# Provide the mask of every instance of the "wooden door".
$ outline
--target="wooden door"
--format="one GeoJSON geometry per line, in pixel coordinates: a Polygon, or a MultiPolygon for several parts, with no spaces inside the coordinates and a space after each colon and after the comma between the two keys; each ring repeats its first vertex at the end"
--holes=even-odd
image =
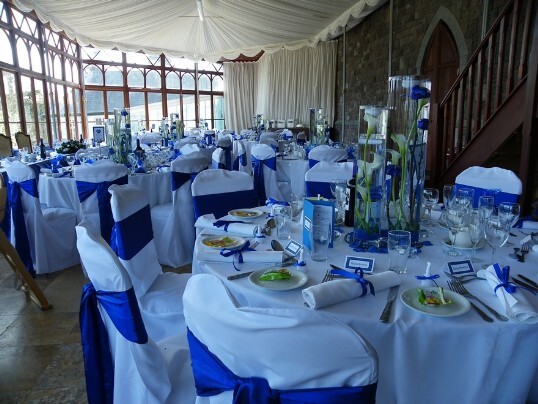
{"type": "MultiPolygon", "coordinates": [[[[459,55],[456,43],[448,27],[441,21],[436,27],[433,32],[426,51],[422,66],[422,75],[431,77],[431,108],[434,108],[445,96],[457,77],[458,73],[459,59],[459,55]]],[[[439,150],[442,139],[436,139],[435,132],[431,129],[428,133],[428,147],[426,164],[427,178],[432,171],[435,159],[440,158],[436,153],[447,151],[439,150]]],[[[434,126],[435,122],[430,122],[430,127],[434,126]]]]}

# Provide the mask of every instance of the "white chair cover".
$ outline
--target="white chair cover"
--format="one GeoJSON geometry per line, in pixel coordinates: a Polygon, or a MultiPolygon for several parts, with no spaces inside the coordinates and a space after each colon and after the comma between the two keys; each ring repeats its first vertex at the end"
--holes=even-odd
{"type": "Polygon", "coordinates": [[[261,140],[260,140],[259,144],[264,144],[270,146],[276,151],[280,150],[279,149],[279,142],[276,140],[272,138],[266,138],[261,140]]]}
{"type": "Polygon", "coordinates": [[[203,136],[205,140],[207,145],[211,145],[215,143],[216,139],[216,134],[214,130],[206,130],[203,132],[203,136]]]}
{"type": "Polygon", "coordinates": [[[101,235],[105,240],[110,241],[110,233],[113,225],[113,221],[109,209],[109,201],[110,197],[106,189],[112,183],[127,184],[129,170],[122,164],[117,164],[110,160],[100,160],[91,164],[81,164],[74,172],[74,177],[77,185],[77,189],[79,197],[82,217],[77,218],[81,221],[84,218],[93,224],[93,226],[101,229],[101,235]],[[103,199],[100,204],[99,198],[103,199]],[[91,184],[96,184],[92,188],[91,184]],[[84,189],[89,189],[88,193],[84,189]]]}
{"type": "Polygon", "coordinates": [[[200,150],[200,148],[197,143],[187,143],[180,148],[180,151],[182,155],[187,155],[195,152],[199,152],[200,150]]]}
{"type": "MultiPolygon", "coordinates": [[[[188,144],[194,144],[198,145],[198,140],[195,138],[187,137],[178,140],[174,142],[174,149],[178,149],[179,150],[184,146],[188,144]]],[[[187,154],[189,153],[185,153],[183,154],[187,154]]]]}
{"type": "Polygon", "coordinates": [[[151,218],[159,262],[163,265],[167,265],[175,268],[192,262],[192,258],[196,233],[194,226],[194,215],[191,190],[192,176],[208,168],[210,161],[203,152],[197,152],[187,155],[181,155],[171,162],[172,202],[155,206],[151,210],[151,218]]]}
{"type": "MultiPolygon", "coordinates": [[[[88,402],[93,403],[109,402],[122,403],[155,403],[194,402],[195,398],[194,384],[190,367],[188,346],[184,337],[185,329],[184,325],[177,325],[175,337],[157,342],[147,336],[143,320],[137,315],[138,309],[129,276],[111,249],[89,222],[83,221],[76,228],[78,238],[77,246],[91,282],[84,287],[81,303],[81,333],[86,373],[88,402]],[[129,301],[134,323],[128,322],[117,322],[119,316],[109,311],[100,302],[100,292],[107,292],[109,299],[117,294],[129,301]],[[104,322],[104,333],[108,340],[108,347],[93,342],[103,334],[96,335],[99,327],[91,328],[91,319],[95,323],[104,322]],[[109,348],[113,367],[108,369],[101,361],[96,363],[94,355],[104,356],[109,348]],[[100,313],[94,313],[97,308],[100,313]],[[129,328],[136,328],[135,332],[129,328]]],[[[124,313],[116,308],[120,315],[124,313]]]]}
{"type": "Polygon", "coordinates": [[[269,139],[276,141],[277,145],[278,143],[278,133],[276,132],[264,132],[260,134],[260,138],[259,141],[261,143],[265,143],[266,140],[269,139]]]}
{"type": "Polygon", "coordinates": [[[277,200],[283,200],[290,201],[291,185],[285,182],[277,182],[276,163],[276,156],[275,152],[270,146],[263,144],[253,145],[251,153],[253,168],[255,188],[259,198],[262,203],[268,198],[273,198],[277,200]],[[260,175],[263,176],[263,183],[260,178],[260,175]],[[258,166],[261,166],[262,170],[259,170],[258,166]],[[262,190],[262,182],[264,188],[262,190]]]}
{"type": "Polygon", "coordinates": [[[494,196],[495,206],[502,202],[517,202],[522,192],[522,183],[515,173],[510,170],[497,167],[489,168],[474,166],[465,170],[458,175],[455,182],[457,188],[475,188],[473,205],[477,208],[479,196],[490,194],[494,196]]]}
{"type": "MultiPolygon", "coordinates": [[[[271,388],[284,390],[352,386],[365,386],[377,383],[378,374],[377,353],[359,334],[346,325],[319,313],[304,309],[272,309],[248,307],[238,307],[226,287],[217,277],[207,274],[193,275],[189,281],[183,298],[187,328],[202,343],[234,374],[243,378],[265,378],[271,388]]],[[[233,391],[226,391],[217,396],[197,397],[197,403],[231,403],[233,391]]]]}
{"type": "Polygon", "coordinates": [[[158,341],[177,334],[179,328],[184,324],[183,309],[181,302],[181,297],[190,274],[180,274],[169,272],[163,273],[162,268],[158,261],[153,235],[149,204],[143,190],[133,185],[113,185],[108,189],[112,196],[110,201],[115,222],[113,236],[113,248],[131,278],[145,324],[150,338],[158,341]]]}
{"type": "Polygon", "coordinates": [[[233,140],[232,160],[233,158],[232,169],[238,171],[245,172],[249,174],[252,172],[252,167],[248,157],[247,150],[243,140],[233,140]]]}
{"type": "Polygon", "coordinates": [[[211,167],[214,169],[226,169],[226,157],[225,150],[222,150],[224,149],[218,147],[214,150],[212,154],[212,158],[211,167]]]}
{"type": "Polygon", "coordinates": [[[306,197],[315,197],[319,195],[329,199],[335,199],[330,189],[330,184],[333,179],[345,180],[347,181],[351,179],[353,171],[353,162],[338,163],[321,161],[308,170],[305,175],[305,181],[306,197]]]}
{"type": "Polygon", "coordinates": [[[328,145],[320,145],[315,147],[310,151],[308,156],[310,167],[313,167],[316,163],[320,161],[333,162],[346,162],[348,158],[348,154],[346,149],[342,148],[335,148],[328,145]]]}
{"type": "Polygon", "coordinates": [[[204,214],[213,213],[216,218],[220,218],[228,213],[230,210],[242,208],[250,208],[258,206],[258,199],[254,189],[252,177],[246,173],[219,169],[210,169],[201,172],[197,175],[192,184],[192,191],[195,219],[204,214]]]}
{"type": "Polygon", "coordinates": [[[37,179],[34,170],[20,161],[14,161],[7,165],[6,170],[9,180],[7,185],[11,212],[11,242],[15,247],[26,267],[31,274],[51,273],[78,264],[80,260],[76,250],[76,240],[75,227],[77,223],[76,213],[72,210],[64,208],[47,208],[43,209],[40,203],[37,191],[37,179]],[[20,204],[14,200],[13,187],[20,187],[20,204]],[[32,189],[31,193],[27,192],[25,188],[32,189]]]}

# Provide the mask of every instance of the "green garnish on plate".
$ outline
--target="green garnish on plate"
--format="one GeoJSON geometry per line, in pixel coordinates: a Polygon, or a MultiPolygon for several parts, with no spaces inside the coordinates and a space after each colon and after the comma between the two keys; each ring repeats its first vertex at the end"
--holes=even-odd
{"type": "Polygon", "coordinates": [[[437,290],[426,291],[422,289],[417,289],[418,296],[418,300],[420,304],[428,306],[439,306],[449,304],[453,302],[444,296],[444,291],[442,287],[438,287],[437,290]]]}

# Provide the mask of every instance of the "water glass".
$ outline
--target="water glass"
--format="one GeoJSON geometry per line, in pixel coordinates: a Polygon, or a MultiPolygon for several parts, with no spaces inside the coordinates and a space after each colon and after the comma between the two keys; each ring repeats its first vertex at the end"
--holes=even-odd
{"type": "Polygon", "coordinates": [[[388,241],[387,243],[389,259],[389,270],[393,271],[399,274],[407,273],[407,260],[410,252],[411,244],[411,234],[409,231],[401,230],[392,230],[388,232],[388,241]]]}
{"type": "MultiPolygon", "coordinates": [[[[489,245],[492,247],[491,264],[495,263],[495,255],[497,248],[501,247],[507,242],[509,234],[510,224],[498,216],[494,215],[486,220],[485,225],[485,231],[484,229],[485,238],[489,245]]],[[[486,268],[490,265],[483,265],[484,268],[486,268]]]]}
{"type": "Polygon", "coordinates": [[[276,205],[273,210],[274,214],[276,223],[277,234],[277,238],[282,240],[290,238],[291,234],[292,209],[292,207],[288,206],[276,205]]]}
{"type": "Polygon", "coordinates": [[[461,252],[457,251],[455,248],[456,235],[467,225],[468,214],[468,210],[466,206],[458,204],[456,204],[446,211],[446,215],[445,217],[447,225],[452,236],[451,248],[448,252],[448,255],[455,256],[462,256],[461,252]]]}
{"type": "Polygon", "coordinates": [[[477,245],[482,238],[484,234],[484,222],[481,214],[478,209],[474,209],[469,212],[468,217],[468,228],[470,240],[472,244],[473,248],[472,259],[473,262],[478,262],[479,260],[475,258],[477,245]]]}
{"type": "Polygon", "coordinates": [[[431,220],[431,212],[434,206],[438,203],[439,197],[439,193],[438,189],[434,188],[425,188],[423,192],[424,204],[426,208],[427,212],[427,222],[424,224],[429,227],[433,227],[434,226],[431,220]]]}
{"type": "Polygon", "coordinates": [[[486,219],[493,215],[494,211],[494,196],[483,195],[479,197],[478,205],[478,209],[479,209],[482,222],[485,222],[486,219]]]}
{"type": "Polygon", "coordinates": [[[328,257],[328,248],[330,240],[330,232],[332,231],[330,223],[321,223],[317,224],[312,224],[309,236],[311,249],[310,248],[311,260],[321,262],[326,261],[328,257]]]}
{"type": "Polygon", "coordinates": [[[469,208],[473,207],[474,201],[474,191],[476,191],[472,188],[459,188],[456,195],[456,200],[459,204],[463,205],[468,208],[469,208]]]}
{"type": "Polygon", "coordinates": [[[304,205],[304,195],[292,193],[290,199],[290,203],[292,211],[292,217],[294,221],[298,221],[304,205]]]}

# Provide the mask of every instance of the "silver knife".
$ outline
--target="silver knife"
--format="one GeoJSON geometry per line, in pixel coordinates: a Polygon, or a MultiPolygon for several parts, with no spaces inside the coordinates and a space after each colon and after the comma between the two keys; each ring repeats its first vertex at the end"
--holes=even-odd
{"type": "Polygon", "coordinates": [[[381,315],[379,320],[384,323],[387,323],[389,320],[390,313],[392,306],[393,303],[397,296],[398,288],[399,290],[399,285],[398,285],[391,287],[388,295],[386,304],[384,309],[381,315]]]}
{"type": "Polygon", "coordinates": [[[533,287],[538,288],[538,283],[535,282],[527,277],[523,275],[516,275],[519,277],[524,281],[532,285],[533,287]]]}
{"type": "Polygon", "coordinates": [[[228,276],[227,279],[230,280],[240,279],[241,278],[246,277],[253,273],[255,271],[248,271],[250,272],[245,272],[234,275],[228,276]]]}

